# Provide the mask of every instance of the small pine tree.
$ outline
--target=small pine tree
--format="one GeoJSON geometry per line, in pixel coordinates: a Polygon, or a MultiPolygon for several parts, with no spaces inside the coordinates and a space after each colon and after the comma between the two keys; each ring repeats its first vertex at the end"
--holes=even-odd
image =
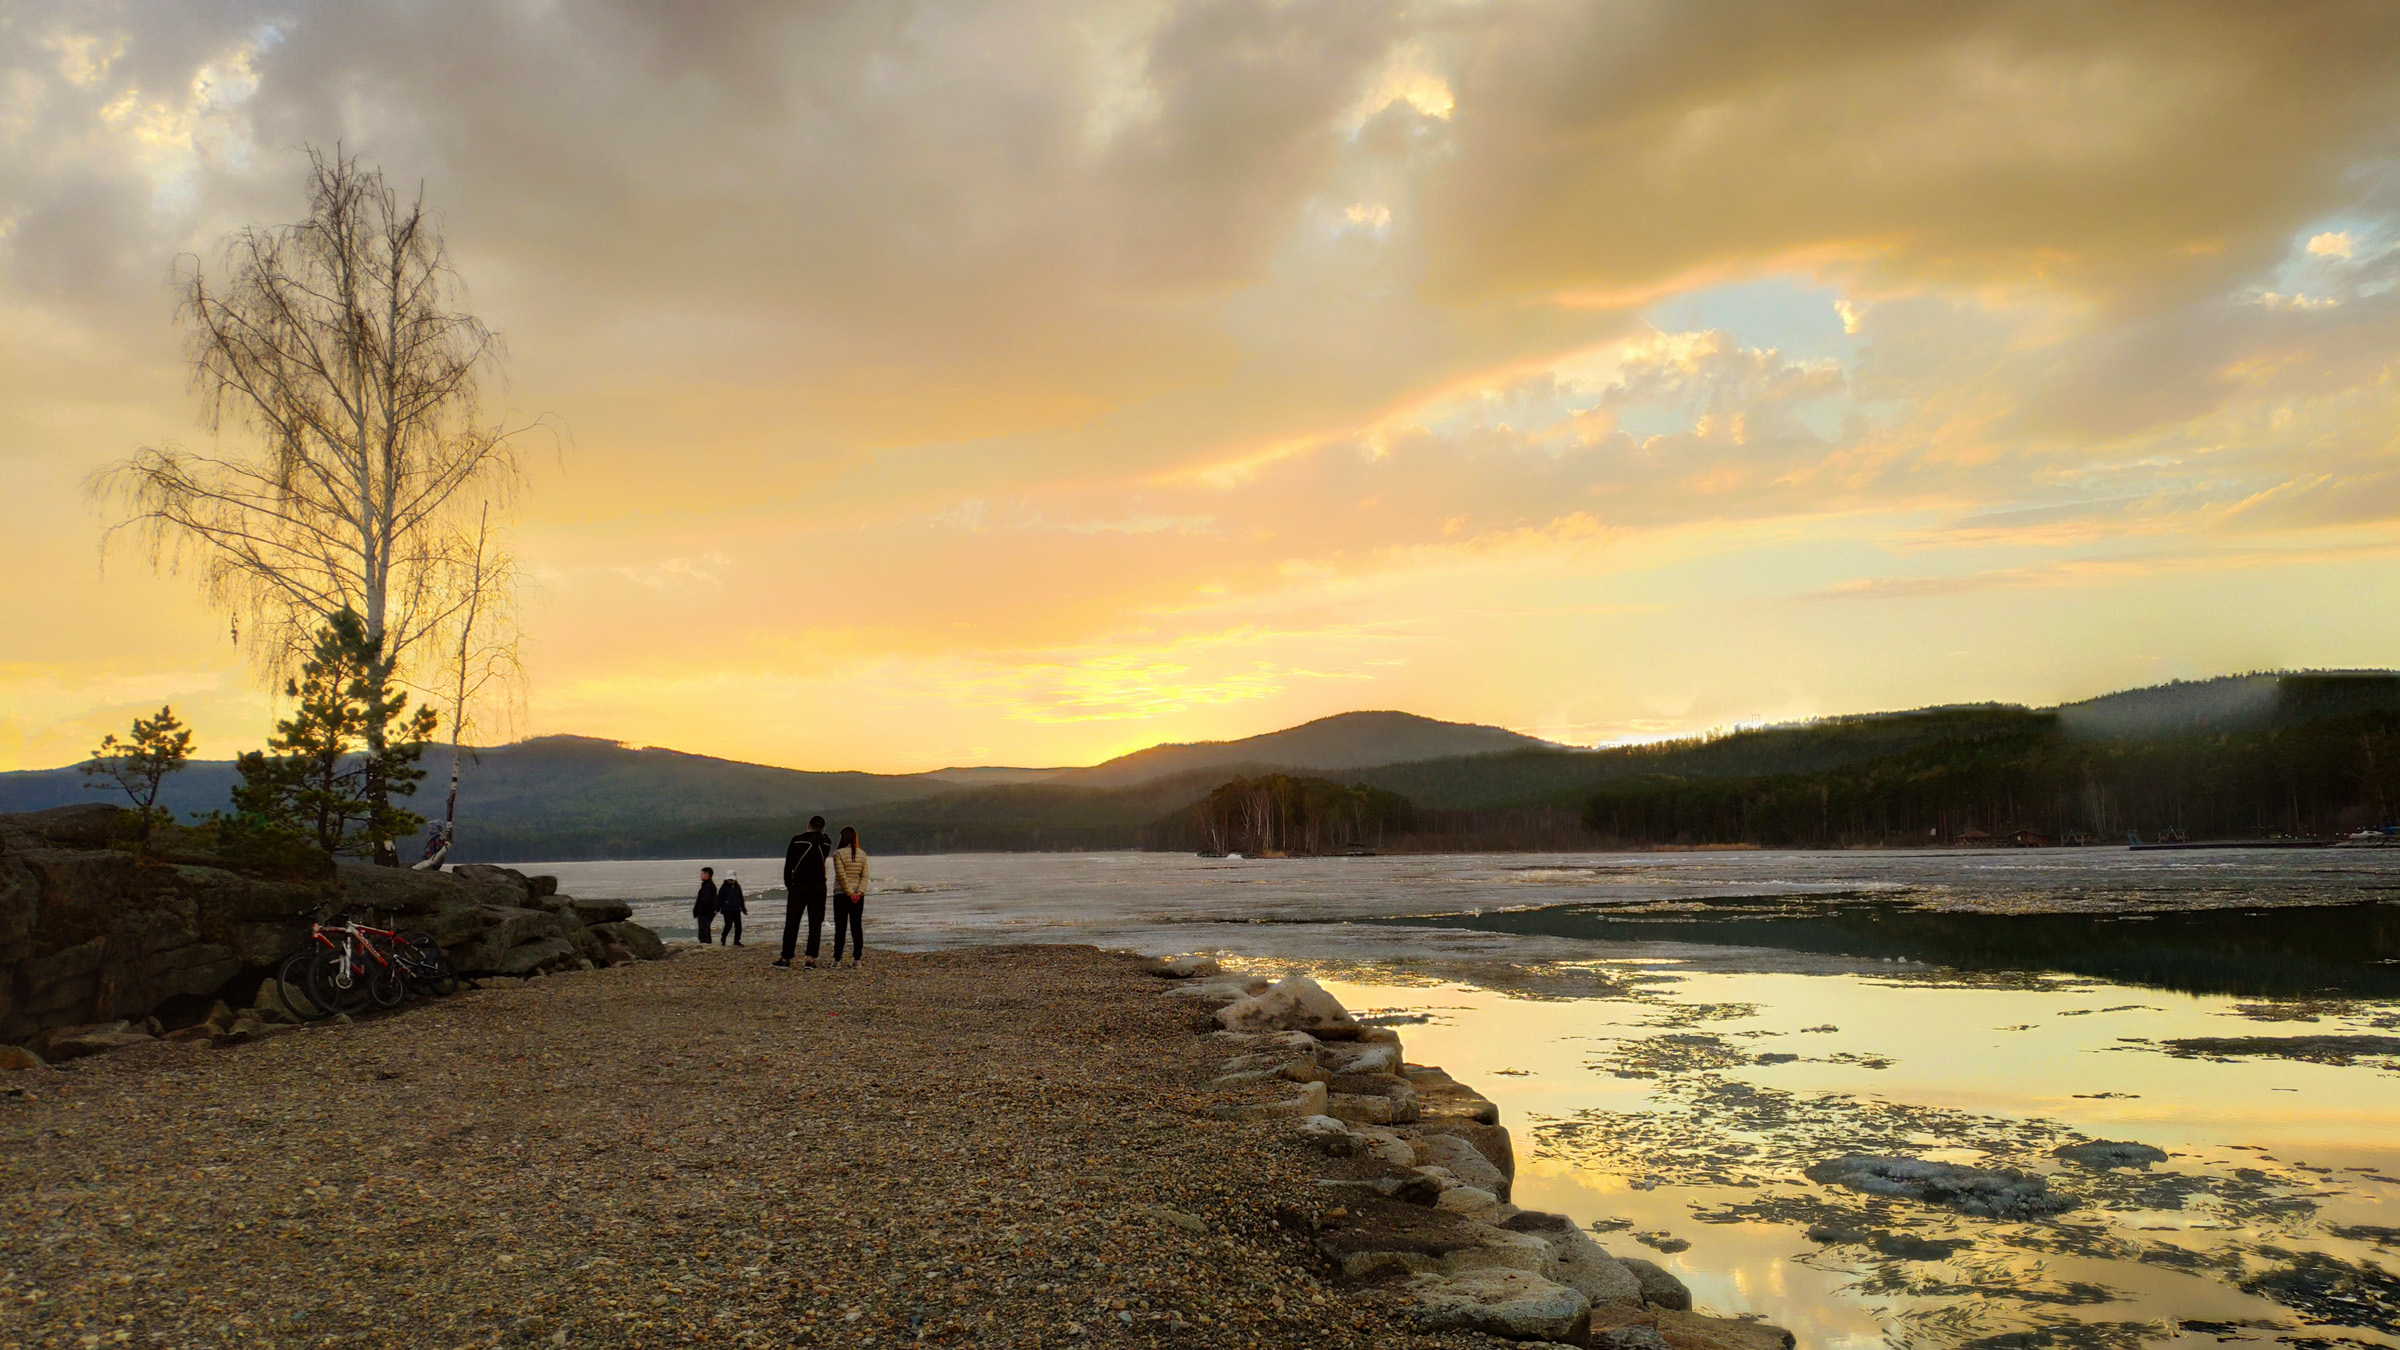
{"type": "Polygon", "coordinates": [[[193,746],[192,735],[167,706],[155,718],[134,720],[129,741],[121,741],[111,733],[105,736],[81,770],[94,781],[86,786],[101,791],[113,787],[127,794],[139,823],[139,839],[146,845],[156,825],[171,822],[171,813],[156,804],[166,776],[185,767],[193,746]]]}
{"type": "Polygon", "coordinates": [[[344,610],[321,631],[299,677],[286,683],[286,694],[296,701],[293,715],[279,723],[266,751],[246,753],[236,762],[242,781],[233,794],[238,819],[307,837],[324,851],[376,855],[378,842],[401,838],[421,827],[422,817],[394,805],[377,806],[371,787],[378,779],[392,795],[412,794],[424,771],[414,765],[435,731],[436,715],[426,706],[408,714],[405,693],[397,687],[393,668],[355,614],[344,610]],[[368,748],[379,740],[385,746],[379,757],[368,748]]]}

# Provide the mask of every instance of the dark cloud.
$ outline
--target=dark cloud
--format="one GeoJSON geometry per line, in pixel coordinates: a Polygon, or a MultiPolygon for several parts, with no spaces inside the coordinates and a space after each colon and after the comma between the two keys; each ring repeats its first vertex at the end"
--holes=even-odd
{"type": "Polygon", "coordinates": [[[1769,263],[1818,250],[1868,263],[1885,276],[1966,283],[2040,278],[2120,302],[2219,288],[2279,255],[2292,228],[2353,199],[2359,162],[2394,151],[2400,11],[2367,3],[1954,3],[1537,3],[1488,8],[1461,29],[1456,156],[1431,190],[1439,278],[1453,294],[1493,295],[1643,287],[1701,269],[1769,263]]]}

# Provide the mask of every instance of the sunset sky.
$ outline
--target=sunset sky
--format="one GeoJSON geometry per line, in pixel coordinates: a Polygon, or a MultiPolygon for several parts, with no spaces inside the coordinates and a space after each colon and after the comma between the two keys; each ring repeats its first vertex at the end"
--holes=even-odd
{"type": "Polygon", "coordinates": [[[170,701],[214,759],[260,744],[274,704],[191,582],[102,549],[85,477],[146,444],[205,445],[168,277],[240,225],[298,216],[308,146],[340,145],[425,191],[482,314],[511,352],[495,407],[546,421],[517,516],[529,680],[508,736],[568,731],[806,768],[1085,763],[1154,742],[1240,736],[1351,708],[1398,708],[1582,743],[1940,701],[2052,702],[2160,680],[2276,666],[2400,666],[2400,8],[2382,4],[1473,3],[907,4],[0,2],[0,769],[54,766],[170,701]]]}

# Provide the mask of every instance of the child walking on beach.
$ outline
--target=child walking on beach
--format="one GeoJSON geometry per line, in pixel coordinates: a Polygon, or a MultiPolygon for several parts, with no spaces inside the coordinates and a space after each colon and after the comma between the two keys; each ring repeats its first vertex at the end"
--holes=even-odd
{"type": "Polygon", "coordinates": [[[746,912],[746,903],[737,873],[729,872],[717,893],[717,910],[723,921],[718,945],[742,945],[743,916],[746,912]]]}
{"type": "Polygon", "coordinates": [[[863,955],[863,901],[869,878],[868,860],[861,849],[855,827],[844,827],[833,855],[835,882],[833,899],[834,921],[833,963],[838,966],[841,961],[845,932],[852,937],[852,966],[856,966],[863,955]]]}

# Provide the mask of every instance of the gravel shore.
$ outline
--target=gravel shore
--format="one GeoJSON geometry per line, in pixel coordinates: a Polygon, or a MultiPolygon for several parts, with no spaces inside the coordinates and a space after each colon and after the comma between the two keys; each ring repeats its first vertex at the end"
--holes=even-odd
{"type": "Polygon", "coordinates": [[[762,945],[492,986],[384,1017],[309,1028],[249,1045],[157,1044],[0,1080],[0,1345],[837,1345],[1466,1347],[1506,1344],[1471,1333],[1426,1334],[1401,1325],[1392,1294],[1333,1288],[1296,1217],[1323,1203],[1288,1123],[1214,1118],[1207,1013],[1139,974],[1135,958],[1076,947],[1015,947],[920,955],[879,952],[858,969],[777,971],[762,945]]]}

